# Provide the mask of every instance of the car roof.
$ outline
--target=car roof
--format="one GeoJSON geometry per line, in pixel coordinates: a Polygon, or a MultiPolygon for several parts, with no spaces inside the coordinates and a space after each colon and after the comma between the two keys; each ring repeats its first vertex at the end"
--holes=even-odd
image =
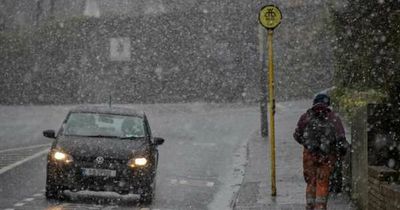
{"type": "Polygon", "coordinates": [[[78,112],[91,113],[111,114],[121,115],[134,116],[144,118],[145,116],[144,112],[141,112],[137,110],[131,108],[114,106],[96,105],[82,105],[73,108],[68,112],[74,113],[78,112]]]}

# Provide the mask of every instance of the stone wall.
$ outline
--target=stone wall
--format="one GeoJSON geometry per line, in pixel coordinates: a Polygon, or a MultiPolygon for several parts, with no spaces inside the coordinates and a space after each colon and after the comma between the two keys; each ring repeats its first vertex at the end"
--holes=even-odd
{"type": "Polygon", "coordinates": [[[352,145],[351,160],[351,176],[346,178],[351,179],[351,196],[361,210],[393,210],[400,209],[400,187],[398,183],[400,173],[398,172],[396,164],[392,164],[393,169],[383,165],[388,164],[388,160],[396,156],[385,155],[379,153],[387,153],[385,147],[391,148],[393,141],[389,141],[389,133],[393,134],[394,131],[389,128],[394,123],[388,110],[385,105],[379,104],[369,104],[358,109],[351,120],[351,141],[352,145]],[[377,150],[376,145],[380,145],[377,150]],[[376,138],[379,133],[380,137],[376,138]]]}
{"type": "Polygon", "coordinates": [[[384,166],[369,166],[368,171],[368,210],[400,210],[400,185],[394,183],[399,180],[399,172],[384,166]]]}

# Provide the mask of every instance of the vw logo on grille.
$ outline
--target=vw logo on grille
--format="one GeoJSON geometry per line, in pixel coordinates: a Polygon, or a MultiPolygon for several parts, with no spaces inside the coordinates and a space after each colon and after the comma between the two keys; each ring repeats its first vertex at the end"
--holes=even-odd
{"type": "Polygon", "coordinates": [[[102,164],[104,162],[104,158],[100,156],[95,159],[95,160],[97,164],[102,164]]]}

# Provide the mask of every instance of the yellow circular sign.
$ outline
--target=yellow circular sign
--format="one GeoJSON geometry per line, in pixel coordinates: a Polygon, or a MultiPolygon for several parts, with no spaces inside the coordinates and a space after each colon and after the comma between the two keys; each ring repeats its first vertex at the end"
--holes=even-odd
{"type": "Polygon", "coordinates": [[[259,21],[261,25],[268,29],[275,29],[280,23],[282,19],[282,14],[278,7],[277,7],[273,5],[266,5],[268,6],[264,6],[260,11],[259,16],[259,21]]]}

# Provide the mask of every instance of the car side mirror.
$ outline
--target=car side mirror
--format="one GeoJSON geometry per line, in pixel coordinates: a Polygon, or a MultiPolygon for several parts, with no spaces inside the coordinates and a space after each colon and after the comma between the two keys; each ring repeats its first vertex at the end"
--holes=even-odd
{"type": "Polygon", "coordinates": [[[47,130],[43,131],[43,136],[48,138],[52,138],[55,139],[56,138],[55,133],[55,131],[53,130],[47,130]]]}
{"type": "Polygon", "coordinates": [[[154,137],[153,141],[154,139],[154,145],[159,146],[157,145],[162,145],[163,144],[165,140],[162,138],[158,137],[154,137]]]}

